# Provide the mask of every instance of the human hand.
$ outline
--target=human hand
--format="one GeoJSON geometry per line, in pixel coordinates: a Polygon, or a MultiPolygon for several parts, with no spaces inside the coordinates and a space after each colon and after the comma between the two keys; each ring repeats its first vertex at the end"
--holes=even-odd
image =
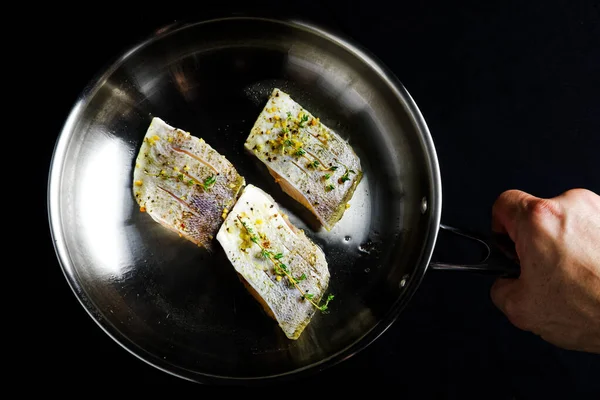
{"type": "Polygon", "coordinates": [[[521,329],[535,333],[550,343],[568,349],[600,353],[600,196],[588,190],[574,189],[550,199],[541,199],[520,191],[512,190],[502,193],[495,202],[492,212],[492,229],[496,232],[508,234],[514,242],[521,267],[521,276],[517,279],[498,279],[494,284],[491,291],[492,300],[514,325],[521,329]]]}

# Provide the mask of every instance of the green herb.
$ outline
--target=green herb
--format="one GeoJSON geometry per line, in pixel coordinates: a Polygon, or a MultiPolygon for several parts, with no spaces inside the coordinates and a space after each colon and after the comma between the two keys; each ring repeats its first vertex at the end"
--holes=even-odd
{"type": "Polygon", "coordinates": [[[284,141],[284,145],[289,147],[293,146],[293,142],[291,140],[287,139],[284,141]]]}
{"type": "Polygon", "coordinates": [[[248,226],[246,222],[242,221],[241,222],[242,224],[249,234],[252,234],[253,232],[252,228],[248,226]]]}
{"type": "Polygon", "coordinates": [[[283,254],[281,253],[279,253],[277,254],[273,257],[277,260],[281,259],[283,256],[283,254]]]}
{"type": "Polygon", "coordinates": [[[177,178],[182,182],[184,181],[184,176],[183,174],[179,174],[177,178]]]}
{"type": "Polygon", "coordinates": [[[350,169],[347,169],[345,173],[340,179],[340,184],[344,183],[345,182],[350,180],[349,175],[349,173],[354,173],[356,172],[350,169]]]}
{"type": "Polygon", "coordinates": [[[295,155],[296,154],[298,156],[302,156],[306,154],[306,151],[304,149],[300,148],[296,151],[295,155]]]}
{"type": "Polygon", "coordinates": [[[300,282],[306,280],[306,275],[303,273],[300,277],[296,278],[295,279],[296,282],[300,282]]]}
{"type": "Polygon", "coordinates": [[[298,125],[301,129],[303,126],[303,124],[307,122],[309,117],[307,116],[309,115],[303,115],[300,122],[299,123],[298,125]]]}
{"type": "Polygon", "coordinates": [[[190,179],[187,183],[188,186],[190,186],[194,185],[195,182],[194,181],[190,179]]]}
{"type": "Polygon", "coordinates": [[[270,258],[272,254],[272,253],[268,251],[263,249],[261,252],[262,256],[265,258],[270,258]]]}
{"type": "Polygon", "coordinates": [[[210,176],[204,180],[203,186],[205,190],[206,190],[216,183],[216,176],[210,176]]]}
{"type": "Polygon", "coordinates": [[[304,298],[311,299],[315,298],[314,297],[314,294],[312,294],[307,292],[304,294],[304,298]]]}
{"type": "Polygon", "coordinates": [[[315,168],[317,168],[320,164],[321,163],[317,160],[315,160],[312,162],[312,166],[315,168]]]}
{"type": "Polygon", "coordinates": [[[324,175],[324,177],[326,180],[330,178],[331,176],[331,174],[327,173],[324,175]]]}
{"type": "Polygon", "coordinates": [[[287,113],[287,117],[290,118],[292,118],[292,116],[291,112],[288,111],[287,113]]]}
{"type": "Polygon", "coordinates": [[[333,190],[335,188],[333,184],[332,186],[331,184],[329,185],[325,188],[328,192],[333,190]]]}
{"type": "Polygon", "coordinates": [[[289,273],[287,265],[284,264],[279,261],[277,265],[277,263],[275,263],[275,273],[278,275],[285,275],[289,277],[287,278],[291,278],[291,276],[289,276],[289,273]]]}
{"type": "Polygon", "coordinates": [[[255,236],[253,236],[250,238],[252,242],[257,243],[258,243],[258,238],[255,236]]]}
{"type": "Polygon", "coordinates": [[[284,127],[283,126],[282,131],[284,134],[289,132],[289,129],[286,127],[284,127]]]}
{"type": "Polygon", "coordinates": [[[329,168],[330,169],[328,170],[335,171],[338,169],[338,166],[332,166],[329,168]]]}
{"type": "Polygon", "coordinates": [[[328,312],[328,304],[333,300],[335,296],[333,294],[329,294],[324,304],[318,307],[320,311],[324,313],[328,312]]]}

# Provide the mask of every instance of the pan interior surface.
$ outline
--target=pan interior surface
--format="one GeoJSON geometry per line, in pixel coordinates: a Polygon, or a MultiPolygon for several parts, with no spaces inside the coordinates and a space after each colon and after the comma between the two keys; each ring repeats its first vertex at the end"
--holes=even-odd
{"type": "Polygon", "coordinates": [[[185,378],[208,382],[224,378],[246,380],[281,376],[324,367],[351,355],[386,329],[417,287],[424,273],[434,244],[441,206],[439,176],[435,154],[426,126],[408,94],[374,60],[345,41],[304,23],[237,18],[193,24],[161,33],[126,54],[85,90],[69,117],[57,143],[49,180],[49,216],[57,254],[69,283],[87,311],[109,335],[128,350],[158,368],[185,378]],[[158,117],[203,139],[232,162],[246,180],[271,194],[296,225],[324,250],[331,274],[329,291],[335,295],[328,314],[316,314],[298,341],[289,340],[244,288],[218,243],[212,254],[179,237],[139,211],[131,190],[134,161],[151,118],[158,117]],[[364,175],[341,221],[327,233],[309,212],[282,192],[260,163],[244,151],[243,143],[274,87],[281,88],[349,142],[361,159],[364,175]]]}

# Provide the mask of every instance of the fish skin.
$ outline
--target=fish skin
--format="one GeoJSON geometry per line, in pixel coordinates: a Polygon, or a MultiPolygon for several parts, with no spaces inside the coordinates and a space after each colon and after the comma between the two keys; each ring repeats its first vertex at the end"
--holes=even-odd
{"type": "Polygon", "coordinates": [[[155,116],[148,128],[136,160],[133,176],[133,194],[141,210],[145,210],[156,222],[177,233],[194,243],[210,250],[212,246],[212,240],[216,234],[224,218],[223,211],[231,208],[245,183],[245,179],[237,172],[231,163],[203,140],[193,136],[189,133],[169,125],[155,116]],[[202,186],[211,176],[215,178],[215,184],[202,186]]]}
{"type": "Polygon", "coordinates": [[[313,300],[318,304],[328,288],[330,276],[324,252],[306,236],[303,231],[294,227],[281,212],[273,199],[266,193],[252,184],[246,186],[234,207],[229,213],[217,235],[217,240],[224,250],[228,258],[250,292],[263,306],[269,315],[274,318],[289,339],[298,339],[305,328],[310,322],[316,310],[315,306],[310,301],[303,299],[303,294],[295,287],[289,285],[286,276],[278,282],[273,261],[262,256],[262,249],[248,238],[248,232],[240,221],[244,222],[259,239],[259,243],[274,254],[281,253],[280,261],[286,265],[290,274],[296,278],[304,274],[307,278],[297,283],[302,290],[314,295],[313,300]]]}
{"type": "Polygon", "coordinates": [[[279,89],[275,88],[261,113],[258,117],[245,143],[245,148],[267,166],[268,170],[281,187],[283,191],[309,209],[319,220],[325,229],[329,231],[342,218],[344,211],[363,175],[359,158],[348,143],[321,122],[288,95],[279,89]],[[299,149],[306,150],[306,155],[297,156],[299,149]],[[309,162],[319,161],[319,166],[309,166],[309,162]],[[287,138],[292,144],[282,148],[287,138]],[[306,115],[306,121],[302,121],[301,115],[306,115]],[[345,182],[341,181],[348,171],[345,182]],[[335,171],[325,169],[337,167],[335,171]],[[331,175],[327,180],[326,174],[331,175]]]}

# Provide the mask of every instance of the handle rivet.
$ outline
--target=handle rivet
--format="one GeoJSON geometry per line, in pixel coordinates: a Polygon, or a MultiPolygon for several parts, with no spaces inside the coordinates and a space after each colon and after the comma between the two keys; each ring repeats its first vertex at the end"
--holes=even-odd
{"type": "Polygon", "coordinates": [[[423,197],[421,203],[421,211],[423,215],[427,210],[428,206],[427,199],[426,197],[423,197]]]}
{"type": "Polygon", "coordinates": [[[407,281],[409,277],[409,275],[404,275],[402,278],[402,279],[399,284],[400,288],[402,288],[406,286],[407,281]]]}

